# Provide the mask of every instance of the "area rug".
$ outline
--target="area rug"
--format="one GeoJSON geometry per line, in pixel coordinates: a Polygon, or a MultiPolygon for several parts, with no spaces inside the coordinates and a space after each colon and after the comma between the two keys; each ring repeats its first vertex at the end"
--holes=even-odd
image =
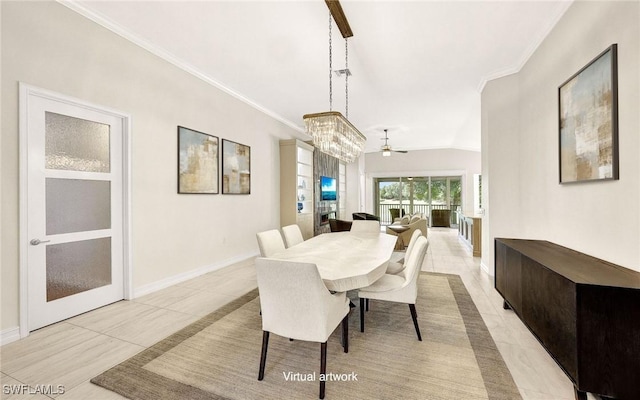
{"type": "MultiPolygon", "coordinates": [[[[355,308],[350,317],[349,354],[342,351],[339,326],[328,341],[327,371],[333,379],[326,384],[326,399],[457,399],[521,399],[520,394],[478,311],[459,276],[422,272],[419,278],[419,297],[416,305],[423,341],[418,342],[407,305],[372,300],[365,318],[365,333],[359,331],[359,310],[355,308]]],[[[318,397],[319,343],[293,341],[272,334],[270,339],[264,381],[257,381],[262,335],[258,291],[254,290],[96,377],[90,381],[131,399],[151,400],[198,399],[313,399],[318,397]]]]}

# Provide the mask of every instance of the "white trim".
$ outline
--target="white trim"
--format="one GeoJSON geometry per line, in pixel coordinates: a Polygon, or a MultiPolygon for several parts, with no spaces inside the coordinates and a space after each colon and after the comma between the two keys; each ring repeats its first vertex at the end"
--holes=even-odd
{"type": "Polygon", "coordinates": [[[2,346],[18,340],[21,339],[20,330],[21,329],[17,326],[15,327],[6,329],[0,332],[0,346],[2,346]]]}
{"type": "Polygon", "coordinates": [[[518,73],[523,66],[515,66],[513,67],[505,68],[501,70],[491,73],[482,77],[477,89],[480,94],[486,85],[489,81],[504,77],[518,73]]]}
{"type": "Polygon", "coordinates": [[[133,294],[133,298],[137,298],[166,288],[174,285],[197,277],[216,270],[259,256],[259,253],[251,253],[226,259],[219,262],[182,273],[148,284],[147,284],[135,289],[133,294]]]}
{"type": "Polygon", "coordinates": [[[55,0],[59,3],[109,30],[177,67],[232,96],[259,111],[301,133],[304,133],[304,129],[300,126],[276,113],[256,103],[245,96],[234,90],[213,79],[203,72],[167,51],[153,44],[111,20],[105,16],[87,8],[74,0],[55,0]]]}
{"type": "Polygon", "coordinates": [[[488,81],[496,79],[517,73],[522,69],[531,57],[561,19],[572,4],[574,0],[568,0],[560,3],[560,11],[553,20],[548,21],[548,23],[535,39],[529,43],[529,45],[518,62],[511,66],[489,74],[481,78],[481,80],[478,86],[478,92],[481,93],[488,81]]]}
{"type": "MultiPolygon", "coordinates": [[[[4,241],[2,238],[2,234],[0,231],[0,271],[4,271],[4,268],[2,268],[2,244],[4,241]]],[[[0,172],[0,199],[3,198],[2,194],[3,190],[2,177],[0,172]]],[[[2,203],[0,200],[0,227],[4,227],[2,220],[2,203]]],[[[3,298],[2,294],[4,282],[0,282],[0,298],[3,298]]],[[[2,106],[2,96],[0,96],[0,110],[5,110],[2,106]]],[[[0,4],[0,22],[2,19],[2,7],[0,4]]],[[[0,165],[2,165],[2,153],[0,150],[0,165]]],[[[2,32],[0,27],[0,44],[2,41],[2,32]]],[[[2,76],[2,67],[0,64],[0,76],[2,76]]],[[[2,312],[1,308],[4,308],[2,304],[0,304],[0,312],[2,312]]],[[[2,53],[2,49],[0,47],[0,58],[2,53]]],[[[11,191],[15,190],[12,186],[11,191]]],[[[0,334],[0,339],[1,341],[2,336],[0,334]]],[[[0,344],[4,343],[0,341],[0,344]]]]}
{"type": "Polygon", "coordinates": [[[123,269],[124,299],[129,300],[133,298],[133,266],[132,262],[133,258],[132,233],[132,212],[133,208],[132,201],[132,151],[131,118],[128,114],[123,120],[122,133],[123,131],[122,150],[123,177],[122,187],[123,223],[122,227],[123,231],[123,241],[124,245],[123,252],[123,269]]]}
{"type": "Polygon", "coordinates": [[[131,237],[131,212],[132,208],[131,195],[131,118],[130,114],[44,89],[21,82],[19,82],[19,212],[19,235],[20,241],[19,274],[20,280],[19,287],[20,293],[19,330],[21,339],[29,335],[28,320],[28,271],[27,258],[28,248],[27,225],[28,220],[27,211],[27,201],[28,195],[27,174],[28,146],[27,138],[28,126],[28,96],[35,96],[114,116],[123,121],[122,134],[123,167],[122,172],[123,178],[123,286],[125,299],[131,298],[132,277],[133,271],[131,237]]]}
{"type": "Polygon", "coordinates": [[[28,99],[28,95],[31,87],[19,81],[19,300],[19,332],[21,339],[29,335],[28,324],[28,279],[27,256],[28,251],[27,222],[27,200],[28,196],[27,173],[27,165],[28,145],[27,141],[28,121],[28,111],[27,107],[28,99]]]}
{"type": "Polygon", "coordinates": [[[480,266],[482,270],[490,276],[492,276],[487,265],[482,261],[481,260],[480,266]]]}

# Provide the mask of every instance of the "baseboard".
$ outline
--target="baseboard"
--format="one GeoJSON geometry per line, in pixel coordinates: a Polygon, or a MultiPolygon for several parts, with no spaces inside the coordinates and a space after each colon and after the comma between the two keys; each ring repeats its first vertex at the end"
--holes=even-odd
{"type": "Polygon", "coordinates": [[[488,267],[485,263],[481,261],[480,265],[482,270],[489,275],[491,275],[490,271],[488,267]]]}
{"type": "Polygon", "coordinates": [[[194,278],[219,269],[250,259],[259,255],[257,252],[253,254],[247,254],[230,258],[210,265],[205,266],[183,273],[178,274],[134,289],[133,294],[134,299],[157,291],[194,278]]]}
{"type": "Polygon", "coordinates": [[[4,330],[0,332],[0,346],[16,341],[20,339],[20,330],[18,326],[4,330]]]}
{"type": "MultiPolygon", "coordinates": [[[[183,273],[172,276],[150,284],[144,285],[138,288],[134,289],[134,298],[140,297],[188,280],[205,274],[255,257],[259,255],[257,252],[253,254],[247,254],[227,259],[220,262],[202,267],[183,273]]],[[[18,326],[0,331],[0,346],[11,343],[20,339],[20,328],[18,326]]]]}

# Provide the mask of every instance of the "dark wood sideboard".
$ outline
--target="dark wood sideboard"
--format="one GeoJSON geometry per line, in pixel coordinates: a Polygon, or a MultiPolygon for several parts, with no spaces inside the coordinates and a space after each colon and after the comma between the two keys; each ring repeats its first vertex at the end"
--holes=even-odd
{"type": "Polygon", "coordinates": [[[618,399],[640,399],[640,273],[546,241],[495,238],[495,287],[504,299],[504,307],[514,311],[574,383],[577,399],[586,399],[587,392],[618,399]]]}

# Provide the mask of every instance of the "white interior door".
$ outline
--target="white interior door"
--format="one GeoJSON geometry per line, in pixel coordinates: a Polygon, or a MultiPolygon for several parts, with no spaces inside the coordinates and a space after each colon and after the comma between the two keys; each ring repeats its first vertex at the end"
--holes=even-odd
{"type": "Polygon", "coordinates": [[[26,200],[21,203],[26,205],[26,235],[20,236],[28,241],[26,248],[28,319],[28,331],[33,330],[119,300],[124,298],[123,163],[123,133],[126,125],[123,117],[96,107],[26,91],[26,99],[21,99],[23,125],[20,129],[25,129],[27,153],[22,168],[26,168],[26,200]]]}

